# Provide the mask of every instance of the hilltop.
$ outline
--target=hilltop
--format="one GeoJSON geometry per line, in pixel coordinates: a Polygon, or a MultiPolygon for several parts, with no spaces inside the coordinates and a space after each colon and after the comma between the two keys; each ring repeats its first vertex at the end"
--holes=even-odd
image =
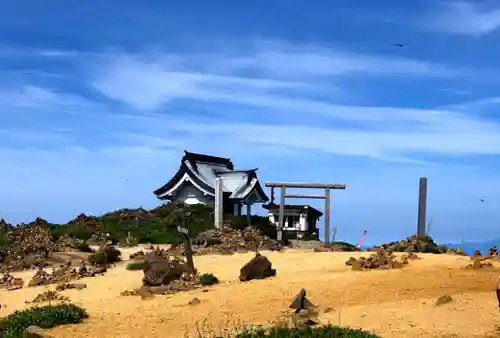
{"type": "MultiPolygon", "coordinates": [[[[50,223],[40,217],[29,223],[14,225],[0,219],[0,247],[6,244],[5,234],[8,230],[25,229],[36,225],[48,228],[55,241],[65,235],[91,244],[96,244],[103,234],[109,234],[108,238],[115,244],[124,244],[131,239],[136,243],[165,244],[178,244],[182,243],[182,237],[169,222],[176,209],[174,204],[170,203],[161,205],[151,210],[141,208],[133,209],[120,209],[97,216],[92,216],[81,214],[64,224],[50,223]]],[[[213,228],[213,208],[201,205],[183,206],[183,212],[189,212],[192,219],[189,228],[191,237],[195,237],[200,233],[213,228]]],[[[268,217],[252,216],[251,225],[261,230],[269,236],[275,238],[276,230],[269,226],[268,217]]],[[[249,224],[245,216],[238,217],[230,215],[225,215],[225,223],[236,229],[243,229],[249,224]]]]}

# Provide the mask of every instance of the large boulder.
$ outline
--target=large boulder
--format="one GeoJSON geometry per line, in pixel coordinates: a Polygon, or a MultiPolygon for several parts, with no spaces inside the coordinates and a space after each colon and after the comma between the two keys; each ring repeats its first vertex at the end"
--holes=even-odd
{"type": "Polygon", "coordinates": [[[22,336],[24,338],[47,338],[54,337],[51,335],[46,331],[40,327],[33,325],[31,325],[24,330],[22,336]]]}
{"type": "Polygon", "coordinates": [[[148,286],[152,286],[167,285],[173,281],[181,279],[184,274],[188,274],[191,272],[189,268],[186,264],[180,262],[170,261],[161,257],[155,257],[157,258],[145,261],[145,265],[143,269],[144,276],[143,280],[143,284],[148,286]]]}
{"type": "Polygon", "coordinates": [[[218,235],[220,235],[214,230],[209,230],[200,234],[193,240],[193,244],[202,247],[212,246],[219,245],[223,243],[221,239],[218,235]]]}
{"type": "Polygon", "coordinates": [[[255,279],[262,279],[276,275],[276,270],[272,268],[272,264],[266,256],[260,255],[258,252],[254,258],[253,258],[240,269],[240,275],[239,277],[240,281],[247,281],[255,279]]]}

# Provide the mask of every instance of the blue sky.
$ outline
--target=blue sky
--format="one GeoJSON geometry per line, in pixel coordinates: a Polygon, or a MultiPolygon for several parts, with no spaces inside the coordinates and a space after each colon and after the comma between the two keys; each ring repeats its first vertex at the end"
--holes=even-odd
{"type": "Polygon", "coordinates": [[[498,238],[500,190],[499,156],[500,152],[499,74],[500,4],[493,1],[327,1],[123,1],[0,1],[0,216],[12,222],[28,221],[39,215],[53,222],[65,222],[81,212],[96,214],[123,207],[153,207],[158,203],[151,191],[165,183],[177,169],[184,149],[232,158],[237,168],[259,168],[261,181],[322,181],[348,184],[348,190],[332,193],[332,221],[341,239],[357,241],[365,227],[369,230],[366,242],[373,243],[410,236],[416,229],[418,183],[420,175],[429,177],[429,214],[433,219],[432,233],[440,242],[498,238]]]}

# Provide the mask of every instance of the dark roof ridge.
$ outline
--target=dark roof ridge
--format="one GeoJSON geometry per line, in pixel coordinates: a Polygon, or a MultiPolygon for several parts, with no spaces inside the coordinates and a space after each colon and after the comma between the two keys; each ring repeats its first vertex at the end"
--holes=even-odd
{"type": "Polygon", "coordinates": [[[239,169],[227,171],[221,170],[213,169],[213,172],[217,174],[222,174],[239,173],[255,173],[258,169],[259,168],[256,168],[252,169],[239,169]]]}
{"type": "Polygon", "coordinates": [[[185,149],[185,154],[182,160],[183,161],[187,159],[188,161],[193,162],[202,162],[216,164],[220,164],[226,166],[228,169],[233,170],[234,168],[233,164],[230,158],[226,158],[209,155],[197,153],[189,152],[185,149]]]}

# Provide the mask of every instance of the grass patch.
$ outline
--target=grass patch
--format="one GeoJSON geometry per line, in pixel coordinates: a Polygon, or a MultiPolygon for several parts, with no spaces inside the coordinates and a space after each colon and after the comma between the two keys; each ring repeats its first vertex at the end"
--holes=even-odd
{"type": "Polygon", "coordinates": [[[211,274],[204,274],[201,276],[199,281],[201,285],[207,286],[212,285],[220,283],[219,282],[218,278],[214,275],[210,273],[211,274]]]}
{"type": "Polygon", "coordinates": [[[291,327],[273,328],[269,330],[259,329],[248,330],[238,334],[234,337],[239,338],[380,338],[379,336],[373,333],[359,329],[347,328],[330,325],[324,325],[326,326],[310,327],[291,327]]]}
{"type": "Polygon", "coordinates": [[[88,318],[88,314],[86,310],[73,304],[60,304],[56,305],[50,305],[32,308],[20,311],[17,311],[4,318],[0,319],[0,336],[3,338],[23,338],[23,331],[28,327],[32,325],[38,326],[45,329],[51,328],[65,324],[73,324],[82,322],[84,319],[88,318]]]}
{"type": "Polygon", "coordinates": [[[142,270],[143,270],[146,265],[146,262],[142,261],[136,261],[138,262],[133,262],[129,263],[126,265],[126,269],[131,271],[142,270]]]}

